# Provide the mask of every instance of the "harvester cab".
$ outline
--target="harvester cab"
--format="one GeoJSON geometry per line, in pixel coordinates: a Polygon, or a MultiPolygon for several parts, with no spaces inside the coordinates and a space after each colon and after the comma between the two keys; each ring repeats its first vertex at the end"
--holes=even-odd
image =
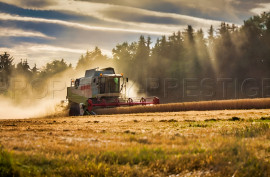
{"type": "Polygon", "coordinates": [[[141,98],[139,102],[135,102],[130,98],[126,98],[126,85],[129,80],[122,75],[124,74],[116,74],[113,68],[109,67],[109,68],[100,69],[98,68],[86,70],[84,77],[79,78],[71,80],[71,86],[67,88],[67,99],[69,103],[70,108],[69,113],[70,116],[87,115],[95,114],[94,111],[97,108],[107,108],[121,106],[146,105],[147,104],[158,104],[159,102],[158,98],[155,97],[153,101],[149,102],[144,98],[141,98]]]}

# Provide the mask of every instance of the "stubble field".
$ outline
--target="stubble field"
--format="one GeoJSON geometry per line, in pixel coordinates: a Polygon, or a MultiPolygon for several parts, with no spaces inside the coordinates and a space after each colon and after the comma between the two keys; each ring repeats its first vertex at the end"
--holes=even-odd
{"type": "Polygon", "coordinates": [[[269,176],[270,172],[270,109],[261,109],[259,110],[234,110],[212,111],[195,111],[160,113],[127,114],[115,115],[106,115],[78,117],[44,118],[12,120],[0,120],[0,142],[1,146],[0,162],[1,166],[0,176],[10,174],[16,176],[269,176]]]}

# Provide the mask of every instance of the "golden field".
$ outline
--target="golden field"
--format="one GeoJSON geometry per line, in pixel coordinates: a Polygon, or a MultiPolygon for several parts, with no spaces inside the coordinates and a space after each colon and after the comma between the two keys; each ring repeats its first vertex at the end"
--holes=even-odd
{"type": "Polygon", "coordinates": [[[250,110],[227,110],[205,111],[187,111],[183,112],[124,114],[77,117],[64,117],[9,120],[0,120],[0,140],[1,146],[0,165],[0,176],[6,175],[17,176],[269,176],[270,172],[270,109],[252,109],[250,110]]]}

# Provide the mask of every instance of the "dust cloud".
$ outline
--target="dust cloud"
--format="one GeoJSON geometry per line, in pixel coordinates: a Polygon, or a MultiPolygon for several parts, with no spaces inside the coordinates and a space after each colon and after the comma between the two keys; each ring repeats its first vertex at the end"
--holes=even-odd
{"type": "Polygon", "coordinates": [[[61,73],[46,79],[37,79],[29,80],[26,78],[16,76],[11,79],[9,88],[7,94],[0,96],[0,119],[13,119],[32,118],[47,117],[66,116],[67,114],[66,89],[70,84],[71,77],[75,75],[74,71],[68,70],[61,73]]]}
{"type": "Polygon", "coordinates": [[[2,96],[0,98],[0,119],[16,119],[29,118],[50,117],[60,115],[64,115],[64,108],[62,109],[59,104],[60,104],[60,100],[56,99],[52,100],[48,99],[42,99],[38,101],[34,100],[27,100],[23,103],[17,104],[11,98],[7,98],[2,96]]]}

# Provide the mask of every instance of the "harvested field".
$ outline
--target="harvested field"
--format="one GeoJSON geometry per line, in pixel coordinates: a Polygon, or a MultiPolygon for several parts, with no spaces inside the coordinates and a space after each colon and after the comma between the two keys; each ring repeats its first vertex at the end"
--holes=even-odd
{"type": "Polygon", "coordinates": [[[0,142],[2,146],[0,162],[5,170],[0,171],[1,176],[6,171],[16,176],[134,176],[261,176],[268,176],[270,172],[270,109],[255,109],[253,110],[227,110],[205,111],[190,111],[180,112],[107,115],[80,117],[45,118],[31,119],[9,120],[0,120],[0,142]]]}
{"type": "Polygon", "coordinates": [[[255,99],[247,99],[225,100],[203,101],[197,102],[193,102],[175,103],[163,104],[151,106],[141,106],[127,107],[123,107],[104,109],[99,109],[95,110],[96,113],[100,115],[101,114],[122,114],[137,113],[158,112],[171,112],[186,111],[195,110],[199,111],[212,110],[223,110],[228,109],[226,110],[235,109],[265,109],[270,108],[270,98],[257,98],[255,99]]]}

